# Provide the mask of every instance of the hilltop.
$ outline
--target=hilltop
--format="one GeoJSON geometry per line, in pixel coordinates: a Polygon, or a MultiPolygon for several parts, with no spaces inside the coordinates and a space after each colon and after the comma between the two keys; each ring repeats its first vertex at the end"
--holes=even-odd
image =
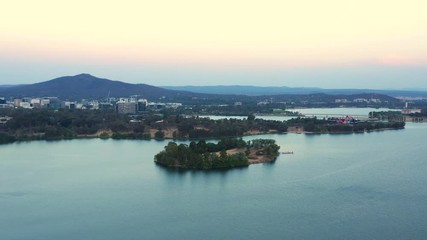
{"type": "Polygon", "coordinates": [[[142,95],[148,98],[158,98],[164,96],[169,96],[190,95],[190,93],[183,91],[178,91],[165,89],[145,84],[133,84],[96,77],[89,74],[80,74],[73,76],[64,76],[47,81],[33,84],[4,87],[0,89],[0,96],[9,97],[40,97],[53,96],[65,99],[99,98],[104,98],[108,96],[113,97],[118,97],[134,95],[142,95]]]}

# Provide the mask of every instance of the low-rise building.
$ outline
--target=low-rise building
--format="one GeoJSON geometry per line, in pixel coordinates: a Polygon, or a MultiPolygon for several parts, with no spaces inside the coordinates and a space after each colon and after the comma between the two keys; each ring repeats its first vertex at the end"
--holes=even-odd
{"type": "Polygon", "coordinates": [[[357,99],[353,99],[353,102],[359,103],[363,103],[363,102],[367,103],[369,101],[367,99],[363,98],[355,98],[357,99]]]}
{"type": "Polygon", "coordinates": [[[116,103],[116,109],[117,113],[122,114],[135,114],[137,111],[137,104],[136,102],[132,102],[120,101],[116,103]]]}
{"type": "Polygon", "coordinates": [[[66,101],[64,103],[64,108],[71,109],[76,109],[76,102],[66,101]]]}
{"type": "Polygon", "coordinates": [[[2,117],[0,117],[0,124],[6,124],[10,119],[11,121],[12,117],[4,116],[2,117]]]}
{"type": "Polygon", "coordinates": [[[379,99],[371,98],[369,101],[372,103],[381,103],[381,100],[379,99]]]}
{"type": "Polygon", "coordinates": [[[165,108],[166,104],[164,103],[159,103],[152,102],[148,103],[147,107],[150,109],[155,110],[159,110],[165,108]]]}
{"type": "Polygon", "coordinates": [[[347,99],[335,99],[335,103],[349,103],[352,102],[347,99]]]}
{"type": "Polygon", "coordinates": [[[22,102],[22,99],[14,99],[13,103],[15,107],[20,107],[20,103],[22,102]]]}
{"type": "Polygon", "coordinates": [[[409,114],[413,114],[420,113],[423,111],[420,109],[402,109],[401,113],[407,115],[409,114]]]}
{"type": "Polygon", "coordinates": [[[165,107],[168,108],[176,109],[180,107],[182,107],[182,103],[166,103],[165,107]]]}
{"type": "Polygon", "coordinates": [[[27,109],[31,109],[32,107],[31,103],[29,102],[21,102],[19,106],[19,107],[27,109]]]}

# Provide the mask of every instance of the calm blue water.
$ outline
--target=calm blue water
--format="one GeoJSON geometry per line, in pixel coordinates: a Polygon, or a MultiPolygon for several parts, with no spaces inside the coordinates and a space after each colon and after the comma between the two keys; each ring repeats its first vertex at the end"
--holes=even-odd
{"type": "MultiPolygon", "coordinates": [[[[316,116],[322,118],[327,117],[341,117],[338,115],[345,116],[349,115],[357,117],[363,117],[367,118],[370,112],[378,111],[402,111],[398,109],[378,108],[300,108],[296,109],[289,109],[289,111],[298,112],[304,115],[308,115],[308,117],[316,116]]],[[[269,120],[274,120],[285,121],[296,117],[288,116],[255,116],[258,118],[269,120]]],[[[246,119],[248,116],[222,116],[209,115],[200,117],[207,117],[214,120],[229,118],[240,119],[246,119]]]]}
{"type": "Polygon", "coordinates": [[[313,115],[320,114],[324,117],[324,114],[333,114],[352,115],[363,115],[367,117],[368,116],[370,112],[377,111],[377,112],[382,111],[401,111],[400,109],[376,108],[302,108],[298,109],[290,109],[290,111],[293,111],[298,112],[302,114],[313,115]]]}
{"type": "Polygon", "coordinates": [[[262,136],[276,139],[284,151],[293,151],[294,155],[281,155],[274,164],[251,165],[247,168],[218,172],[180,172],[167,170],[153,164],[153,155],[162,149],[167,142],[150,141],[78,140],[50,142],[43,141],[5,145],[0,146],[0,239],[103,239],[350,239],[427,239],[427,160],[426,156],[427,124],[417,124],[409,123],[405,130],[345,135],[313,135],[291,134],[262,136]]]}

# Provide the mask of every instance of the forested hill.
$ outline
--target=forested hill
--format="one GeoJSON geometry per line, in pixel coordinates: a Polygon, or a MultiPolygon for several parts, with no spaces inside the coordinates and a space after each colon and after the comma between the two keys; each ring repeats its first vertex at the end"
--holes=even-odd
{"type": "Polygon", "coordinates": [[[250,91],[246,92],[229,92],[225,91],[217,94],[209,93],[199,93],[195,92],[166,89],[145,84],[132,84],[123,82],[100,78],[87,74],[80,74],[75,76],[66,76],[43,82],[32,84],[2,87],[0,85],[0,97],[12,98],[33,97],[58,97],[62,99],[78,100],[83,99],[104,99],[108,97],[128,97],[132,95],[139,95],[152,101],[157,101],[180,102],[184,104],[199,105],[222,104],[233,104],[236,102],[240,102],[244,104],[254,104],[265,101],[280,102],[291,102],[297,105],[310,107],[310,104],[317,106],[334,106],[336,99],[346,99],[350,101],[359,98],[371,99],[370,98],[380,99],[382,103],[388,103],[392,107],[400,101],[392,97],[381,94],[375,94],[369,93],[345,95],[316,93],[318,94],[275,94],[250,96],[250,91]]]}
{"type": "Polygon", "coordinates": [[[118,81],[114,81],[107,79],[98,78],[89,74],[81,74],[74,76],[66,76],[43,82],[32,84],[0,88],[0,96],[5,97],[41,97],[52,96],[64,99],[105,98],[108,96],[113,97],[120,97],[134,95],[141,95],[146,98],[155,99],[165,96],[171,97],[182,96],[192,96],[197,94],[181,91],[169,90],[145,84],[131,84],[118,81]]]}
{"type": "Polygon", "coordinates": [[[401,96],[427,97],[427,90],[392,90],[370,89],[330,89],[306,87],[289,87],[283,86],[267,87],[255,86],[233,85],[219,85],[215,86],[163,86],[163,88],[174,90],[213,94],[241,94],[253,96],[268,95],[283,95],[288,94],[303,95],[318,94],[320,93],[332,95],[347,95],[369,93],[382,94],[396,97],[401,96]]]}

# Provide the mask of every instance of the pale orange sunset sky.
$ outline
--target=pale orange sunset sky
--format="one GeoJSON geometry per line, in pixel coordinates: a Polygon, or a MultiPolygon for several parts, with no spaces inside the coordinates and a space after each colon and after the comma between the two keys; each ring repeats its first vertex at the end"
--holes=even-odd
{"type": "Polygon", "coordinates": [[[348,1],[343,0],[303,1],[194,1],[190,0],[174,1],[105,1],[16,0],[2,1],[0,11],[0,84],[29,83],[43,81],[65,75],[73,75],[84,72],[98,76],[128,82],[158,85],[231,85],[306,86],[336,88],[427,88],[427,1],[415,0],[399,1],[368,0],[348,1]]]}

